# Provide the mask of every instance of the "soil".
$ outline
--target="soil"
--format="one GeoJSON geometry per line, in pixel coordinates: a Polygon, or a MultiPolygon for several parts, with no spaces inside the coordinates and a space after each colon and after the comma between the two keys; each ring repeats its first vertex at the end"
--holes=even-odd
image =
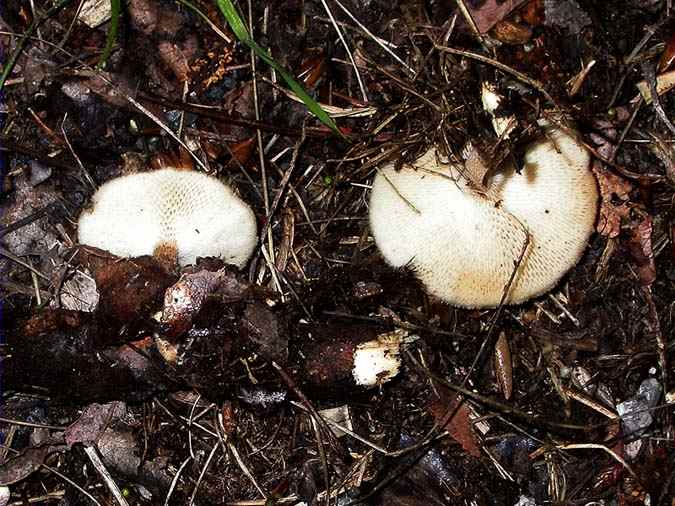
{"type": "Polygon", "coordinates": [[[2,359],[0,504],[337,504],[412,505],[675,504],[674,412],[675,286],[675,94],[667,90],[654,97],[655,86],[674,73],[675,35],[671,0],[370,1],[343,0],[234,3],[255,41],[333,116],[339,133],[317,119],[276,72],[236,37],[215,1],[123,0],[111,52],[104,53],[111,28],[109,2],[22,0],[0,4],[0,59],[12,67],[3,83],[0,104],[2,359]],[[490,174],[522,160],[524,147],[541,133],[536,119],[562,111],[590,151],[601,199],[596,228],[581,259],[550,293],[519,305],[485,309],[454,308],[427,294],[412,269],[388,267],[368,228],[368,198],[377,167],[392,160],[401,168],[432,146],[455,163],[462,163],[467,142],[488,155],[490,174]],[[254,211],[261,240],[242,270],[210,257],[181,268],[162,257],[122,258],[77,242],[77,221],[99,186],[114,178],[169,166],[205,172],[229,185],[254,211]],[[352,374],[356,353],[374,343],[401,364],[391,374],[381,373],[375,385],[357,385],[352,374]],[[481,100],[482,83],[491,83],[502,97],[498,115],[515,118],[517,127],[507,136],[497,136],[481,100]],[[89,27],[82,14],[92,4],[107,17],[89,27]]]}

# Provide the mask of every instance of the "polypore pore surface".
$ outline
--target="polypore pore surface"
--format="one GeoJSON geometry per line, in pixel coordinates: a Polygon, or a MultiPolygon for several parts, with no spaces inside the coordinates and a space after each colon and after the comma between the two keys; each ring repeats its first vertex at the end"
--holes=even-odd
{"type": "Polygon", "coordinates": [[[410,266],[430,293],[453,305],[468,307],[493,307],[499,304],[516,266],[522,257],[505,302],[514,305],[550,290],[579,259],[584,250],[595,223],[598,201],[596,182],[589,169],[590,157],[586,149],[572,137],[556,129],[549,129],[546,139],[532,144],[527,148],[520,174],[512,167],[493,176],[487,183],[487,192],[475,189],[461,174],[462,167],[440,163],[434,149],[427,152],[411,166],[405,166],[397,172],[392,163],[381,168],[373,184],[370,201],[370,224],[376,243],[389,264],[396,267],[410,266]]]}
{"type": "Polygon", "coordinates": [[[118,256],[133,257],[152,254],[161,247],[175,247],[179,265],[187,265],[195,262],[197,257],[217,256],[227,263],[242,267],[251,255],[257,241],[255,216],[249,206],[237,197],[230,188],[215,178],[198,172],[169,169],[160,169],[116,178],[104,184],[93,196],[91,208],[81,214],[78,226],[79,242],[108,251],[118,256]]]}

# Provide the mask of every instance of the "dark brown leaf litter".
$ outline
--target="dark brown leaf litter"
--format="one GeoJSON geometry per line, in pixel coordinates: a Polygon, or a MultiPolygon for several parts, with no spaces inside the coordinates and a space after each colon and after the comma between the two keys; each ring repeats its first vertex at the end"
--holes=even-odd
{"type": "MultiPolygon", "coordinates": [[[[103,74],[93,69],[105,43],[107,23],[95,29],[75,20],[78,1],[44,22],[29,40],[5,86],[3,99],[1,256],[4,329],[1,484],[8,484],[12,503],[50,501],[63,504],[110,503],[116,489],[132,504],[423,504],[671,504],[675,466],[673,455],[675,248],[673,135],[663,118],[673,117],[675,98],[663,85],[663,73],[672,70],[674,28],[666,0],[559,1],[367,2],[315,2],[251,2],[253,36],[333,113],[350,142],[336,139],[285,92],[279,77],[257,60],[254,92],[250,53],[225,26],[214,2],[193,2],[222,34],[186,7],[169,1],[133,1],[124,4],[117,44],[103,74]],[[536,134],[536,117],[555,106],[568,112],[594,156],[593,165],[602,200],[597,230],[583,259],[551,294],[517,307],[485,311],[455,309],[428,298],[408,270],[394,270],[383,264],[367,227],[368,191],[377,166],[390,159],[411,162],[431,144],[458,161],[468,140],[502,160],[520,162],[524,144],[536,134]],[[152,257],[124,259],[77,245],[76,220],[98,185],[120,175],[164,165],[207,171],[229,183],[254,209],[263,239],[243,273],[211,258],[175,273],[152,257]],[[353,361],[358,347],[389,335],[405,335],[398,349],[384,348],[386,358],[401,361],[395,373],[368,389],[354,384],[353,361]],[[498,114],[515,117],[518,127],[505,139],[497,139],[479,97],[485,81],[506,97],[498,114]],[[331,18],[351,50],[347,54],[331,18]],[[164,128],[183,139],[180,148],[164,128]]],[[[2,3],[0,46],[5,57],[18,45],[18,37],[51,3],[25,0],[2,3]]],[[[237,5],[248,20],[248,3],[237,5]]]]}

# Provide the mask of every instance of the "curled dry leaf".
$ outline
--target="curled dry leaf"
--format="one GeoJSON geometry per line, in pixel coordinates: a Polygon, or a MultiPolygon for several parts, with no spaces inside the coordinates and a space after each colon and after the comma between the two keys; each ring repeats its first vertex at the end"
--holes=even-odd
{"type": "Polygon", "coordinates": [[[499,387],[503,394],[505,399],[508,400],[511,398],[513,390],[512,361],[509,344],[504,331],[502,331],[495,345],[494,354],[494,361],[495,373],[499,387]]]}
{"type": "Polygon", "coordinates": [[[622,219],[628,217],[631,207],[629,200],[629,195],[633,188],[631,183],[619,176],[611,172],[598,161],[594,161],[592,168],[598,182],[601,198],[600,213],[596,228],[597,232],[604,236],[611,238],[619,236],[622,219]]]}
{"type": "MultiPolygon", "coordinates": [[[[115,327],[126,326],[130,328],[138,322],[147,318],[160,304],[162,292],[175,280],[175,276],[168,274],[155,258],[147,256],[136,258],[132,260],[122,259],[123,260],[109,259],[110,255],[103,257],[95,257],[85,253],[83,248],[81,257],[85,258],[87,254],[92,261],[90,262],[100,297],[98,305],[98,316],[100,320],[115,327]]],[[[93,248],[86,248],[87,252],[93,251],[93,248]]]]}
{"type": "Polygon", "coordinates": [[[177,283],[167,289],[165,293],[164,304],[161,321],[165,328],[166,336],[171,337],[176,337],[187,331],[209,295],[218,294],[226,302],[234,302],[242,299],[247,295],[250,285],[239,280],[235,272],[226,268],[216,271],[202,270],[183,274],[177,283]]]}
{"type": "Polygon", "coordinates": [[[651,216],[647,216],[632,228],[630,240],[628,244],[631,253],[636,264],[638,276],[642,285],[648,287],[656,280],[656,270],[651,238],[652,232],[652,220],[651,216]]]}

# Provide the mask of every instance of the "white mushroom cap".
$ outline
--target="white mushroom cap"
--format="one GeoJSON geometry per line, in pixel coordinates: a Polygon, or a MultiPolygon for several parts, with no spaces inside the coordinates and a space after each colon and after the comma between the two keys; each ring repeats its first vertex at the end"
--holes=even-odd
{"type": "Polygon", "coordinates": [[[247,262],[257,242],[257,228],[254,214],[248,205],[236,196],[230,188],[215,178],[198,172],[172,169],[162,169],[157,171],[138,173],[113,179],[102,186],[92,198],[92,208],[83,212],[80,217],[78,227],[79,243],[106,250],[121,257],[133,257],[152,254],[163,248],[175,248],[179,265],[193,264],[197,257],[215,256],[226,262],[241,267],[247,262]]]}
{"type": "Polygon", "coordinates": [[[397,172],[392,163],[381,168],[374,182],[370,202],[370,226],[376,242],[387,262],[394,267],[410,266],[431,294],[453,305],[468,307],[494,307],[499,304],[529,236],[529,242],[505,302],[516,304],[544,293],[553,288],[560,279],[579,259],[594,228],[598,203],[596,182],[589,168],[590,156],[586,149],[571,136],[558,129],[548,128],[546,139],[531,144],[526,151],[521,174],[512,167],[487,179],[487,192],[476,189],[461,174],[461,167],[440,163],[433,148],[410,166],[405,166],[397,172]]]}

